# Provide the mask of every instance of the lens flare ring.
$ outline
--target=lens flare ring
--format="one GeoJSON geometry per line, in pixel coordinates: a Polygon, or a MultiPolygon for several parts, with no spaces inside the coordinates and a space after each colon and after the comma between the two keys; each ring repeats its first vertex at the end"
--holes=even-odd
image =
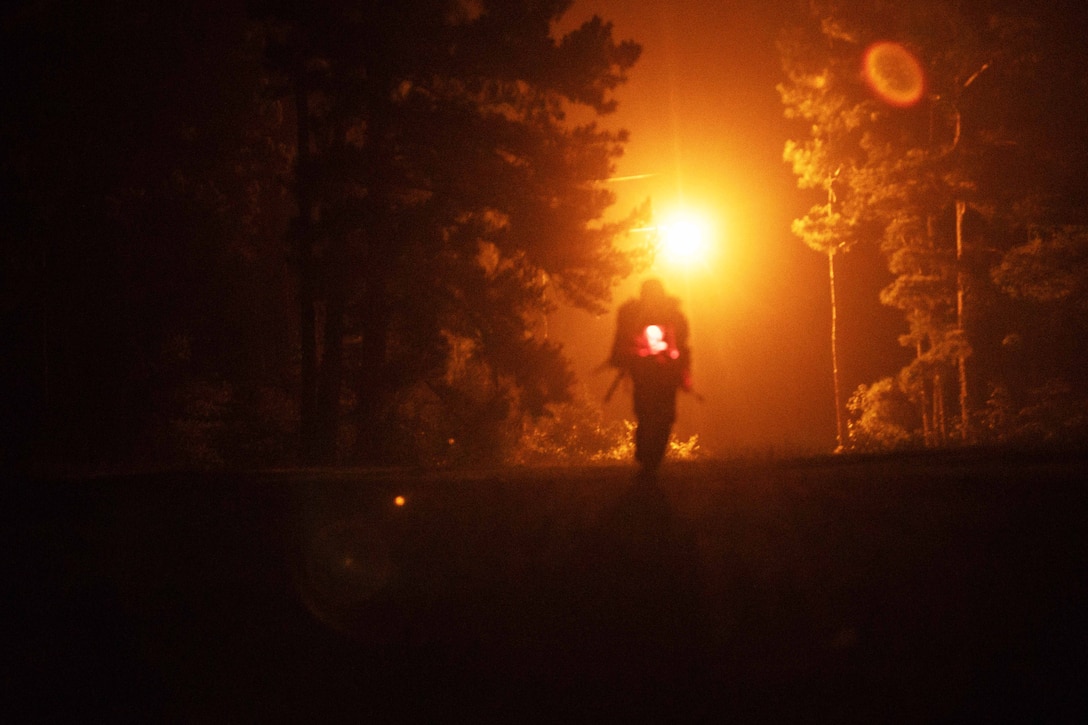
{"type": "Polygon", "coordinates": [[[866,51],[863,60],[863,76],[868,86],[877,96],[890,105],[902,108],[913,106],[923,97],[925,90],[925,75],[921,64],[915,56],[901,44],[890,41],[883,41],[872,44],[866,51]]]}

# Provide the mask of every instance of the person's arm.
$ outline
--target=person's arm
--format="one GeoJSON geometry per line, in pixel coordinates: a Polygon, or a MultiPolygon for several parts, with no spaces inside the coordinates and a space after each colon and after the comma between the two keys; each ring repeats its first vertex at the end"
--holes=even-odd
{"type": "Polygon", "coordinates": [[[625,304],[620,309],[617,315],[617,322],[615,334],[609,361],[613,367],[626,368],[630,366],[633,352],[631,348],[632,344],[631,337],[631,308],[629,304],[625,304]]]}
{"type": "Polygon", "coordinates": [[[691,357],[691,350],[688,342],[689,334],[688,322],[683,314],[678,312],[677,319],[676,342],[677,350],[679,353],[679,360],[682,364],[681,383],[682,389],[686,392],[691,392],[693,385],[691,367],[692,362],[691,357]]]}

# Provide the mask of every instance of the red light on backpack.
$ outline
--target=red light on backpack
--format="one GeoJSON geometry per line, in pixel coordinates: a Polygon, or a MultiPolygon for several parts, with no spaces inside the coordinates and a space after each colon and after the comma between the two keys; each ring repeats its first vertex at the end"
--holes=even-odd
{"type": "Polygon", "coordinates": [[[644,349],[639,353],[645,356],[655,355],[668,350],[669,345],[665,338],[665,332],[660,326],[654,325],[649,325],[643,330],[644,349]]]}

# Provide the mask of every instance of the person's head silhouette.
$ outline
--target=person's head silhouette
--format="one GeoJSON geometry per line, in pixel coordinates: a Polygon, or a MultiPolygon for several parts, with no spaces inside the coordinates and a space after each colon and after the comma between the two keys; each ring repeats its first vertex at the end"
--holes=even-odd
{"type": "Polygon", "coordinates": [[[640,300],[648,305],[655,306],[659,305],[667,299],[664,286],[660,279],[654,278],[649,278],[642,283],[640,291],[640,300]]]}

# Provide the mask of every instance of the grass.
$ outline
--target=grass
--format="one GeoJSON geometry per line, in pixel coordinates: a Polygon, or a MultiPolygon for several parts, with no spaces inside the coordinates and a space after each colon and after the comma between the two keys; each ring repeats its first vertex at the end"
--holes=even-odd
{"type": "Polygon", "coordinates": [[[86,719],[90,713],[113,719],[204,721],[451,720],[540,721],[705,720],[784,721],[1082,720],[1088,712],[1088,592],[1084,554],[1088,489],[1080,482],[1083,456],[988,453],[696,462],[667,466],[656,489],[638,488],[628,466],[451,472],[365,471],[166,475],[57,482],[31,482],[8,488],[9,581],[15,592],[6,678],[15,685],[9,721],[86,719]]]}

